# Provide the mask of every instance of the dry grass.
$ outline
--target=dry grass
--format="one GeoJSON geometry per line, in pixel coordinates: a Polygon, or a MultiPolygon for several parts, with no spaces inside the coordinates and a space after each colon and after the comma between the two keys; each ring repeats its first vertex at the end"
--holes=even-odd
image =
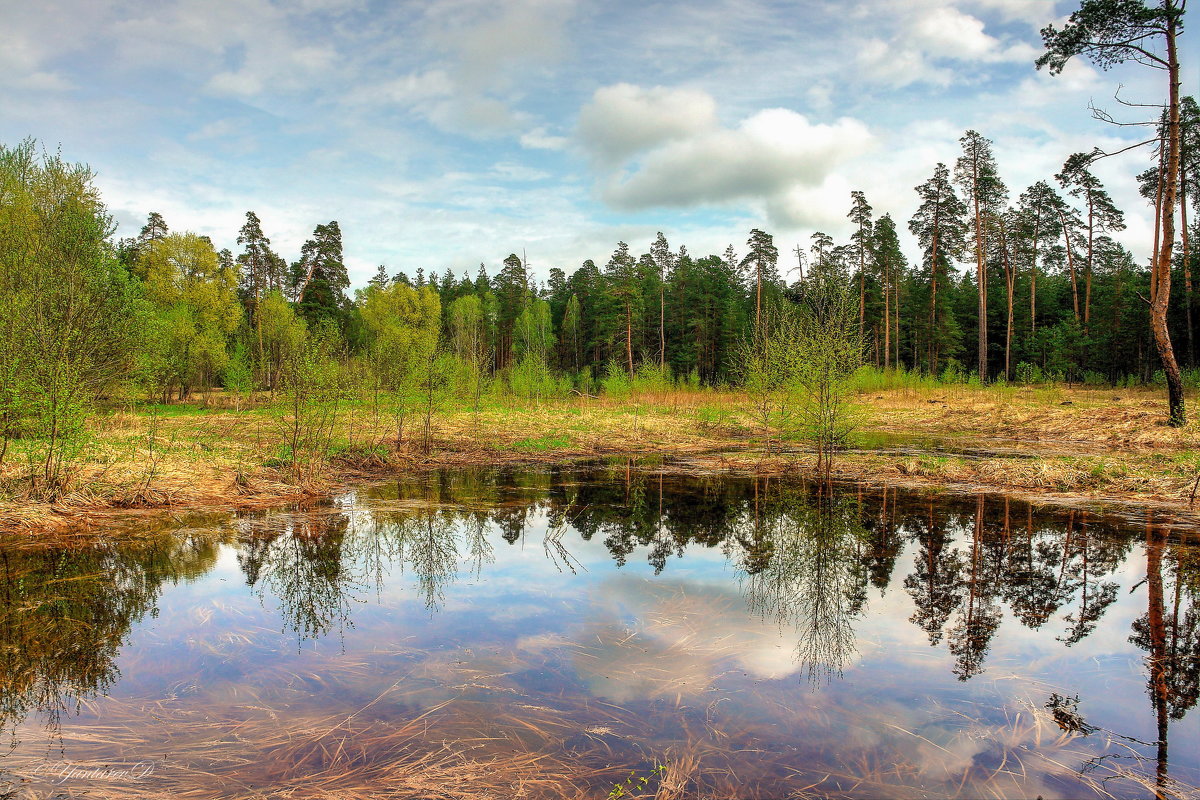
{"type": "MultiPolygon", "coordinates": [[[[44,529],[83,525],[101,512],[134,508],[252,507],[294,502],[329,494],[341,481],[435,467],[513,463],[549,463],[614,455],[653,456],[690,463],[695,467],[805,471],[807,458],[765,459],[743,396],[732,392],[684,391],[643,395],[626,401],[590,398],[529,402],[510,399],[475,410],[458,406],[434,417],[432,448],[427,452],[411,439],[397,444],[391,421],[365,405],[351,407],[341,415],[332,457],[296,476],[282,465],[276,425],[262,406],[234,408],[219,393],[198,399],[186,414],[153,416],[122,409],[95,420],[93,445],[79,465],[70,491],[52,503],[35,502],[22,488],[25,463],[11,454],[0,468],[0,486],[9,486],[7,501],[0,498],[0,528],[44,529]]],[[[1200,471],[1200,426],[1167,428],[1165,399],[1148,389],[987,388],[953,387],[877,391],[860,397],[864,434],[894,438],[881,450],[844,455],[838,463],[839,478],[947,485],[1184,507],[1200,471]]]]}

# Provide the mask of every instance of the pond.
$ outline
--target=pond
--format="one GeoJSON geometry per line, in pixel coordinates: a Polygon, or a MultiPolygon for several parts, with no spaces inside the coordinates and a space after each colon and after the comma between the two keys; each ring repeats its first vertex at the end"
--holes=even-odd
{"type": "Polygon", "coordinates": [[[317,508],[163,519],[121,536],[42,543],[27,537],[0,544],[0,795],[17,798],[482,797],[1192,797],[1200,783],[1200,606],[1200,538],[1157,517],[1111,518],[1082,511],[1050,512],[998,496],[964,497],[750,478],[672,476],[629,463],[569,469],[444,471],[357,489],[317,508]]]}

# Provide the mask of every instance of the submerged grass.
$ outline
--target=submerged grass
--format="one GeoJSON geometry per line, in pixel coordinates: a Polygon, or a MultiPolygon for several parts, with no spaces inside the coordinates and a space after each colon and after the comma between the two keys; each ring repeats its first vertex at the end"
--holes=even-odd
{"type": "MultiPolygon", "coordinates": [[[[85,764],[152,762],[153,774],[137,782],[72,781],[72,789],[97,798],[260,798],[476,800],[480,798],[603,798],[625,785],[624,798],[872,798],[1062,796],[1127,797],[1154,790],[1153,764],[1136,748],[1060,730],[1047,710],[1029,699],[1008,710],[966,705],[933,708],[919,723],[868,697],[795,703],[795,686],[723,679],[721,685],[684,685],[669,669],[645,670],[644,636],[598,638],[590,629],[568,641],[485,654],[466,649],[391,648],[255,669],[244,681],[182,686],[164,698],[109,697],[86,701],[82,717],[58,729],[50,750],[85,764]],[[614,650],[609,678],[649,683],[650,693],[635,700],[533,687],[522,677],[554,665],[547,652],[560,648],[578,666],[599,648],[614,650]],[[1124,758],[1096,758],[1115,749],[1124,758]]],[[[725,665],[731,643],[704,634],[701,614],[671,620],[672,651],[658,659],[660,667],[687,657],[725,665]]],[[[28,730],[7,763],[29,792],[55,789],[31,769],[48,755],[44,735],[28,730]]],[[[206,644],[219,655],[267,637],[264,631],[249,629],[206,644]]],[[[1173,797],[1200,798],[1195,788],[1172,783],[1173,797]]]]}

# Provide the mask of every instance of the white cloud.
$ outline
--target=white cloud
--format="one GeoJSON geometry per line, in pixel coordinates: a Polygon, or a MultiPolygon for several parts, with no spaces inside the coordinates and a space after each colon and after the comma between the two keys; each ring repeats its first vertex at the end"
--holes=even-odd
{"type": "Polygon", "coordinates": [[[625,84],[599,89],[580,115],[579,137],[582,147],[602,169],[602,197],[610,206],[626,211],[658,207],[685,207],[741,201],[762,202],[775,222],[788,225],[812,217],[787,199],[804,190],[820,186],[838,165],[869,150],[874,138],[863,123],[846,117],[830,124],[816,123],[793,111],[781,108],[761,110],[731,129],[717,124],[716,103],[707,93],[686,89],[642,88],[625,84]]]}
{"type": "Polygon", "coordinates": [[[563,150],[569,145],[570,141],[567,137],[549,134],[544,126],[539,126],[522,134],[519,138],[519,142],[525,149],[542,150],[563,150]]]}
{"type": "Polygon", "coordinates": [[[444,44],[457,54],[457,72],[466,87],[493,87],[511,78],[511,67],[533,63],[541,63],[557,60],[566,49],[565,25],[575,9],[573,0],[509,0],[505,2],[470,3],[459,4],[460,14],[450,14],[453,23],[442,32],[444,44]]]}
{"type": "Polygon", "coordinates": [[[414,105],[415,110],[443,130],[478,137],[516,132],[526,122],[527,116],[513,108],[521,96],[520,79],[559,59],[566,50],[566,25],[574,11],[574,0],[509,0],[501,3],[462,0],[429,5],[422,23],[423,39],[432,44],[439,66],[426,74],[424,82],[414,78],[381,86],[383,95],[393,102],[414,105]],[[434,97],[441,98],[431,103],[419,102],[434,97]]]}
{"type": "Polygon", "coordinates": [[[1035,30],[1039,30],[1055,16],[1053,4],[1044,0],[972,0],[973,4],[983,9],[997,12],[1003,19],[1024,21],[1033,26],[1035,30]]]}
{"type": "Polygon", "coordinates": [[[977,78],[980,72],[971,65],[1003,63],[1032,63],[1040,51],[1026,41],[1004,40],[987,32],[985,21],[943,0],[933,0],[905,7],[897,14],[894,5],[878,6],[877,11],[892,22],[891,26],[876,26],[876,33],[864,37],[857,46],[857,61],[867,77],[887,85],[899,87],[921,82],[944,86],[977,78]],[[888,31],[886,38],[881,33],[888,31]]]}
{"type": "Polygon", "coordinates": [[[579,139],[589,154],[602,163],[613,164],[643,150],[669,141],[682,139],[716,127],[716,104],[712,97],[703,91],[684,88],[642,87],[621,83],[598,89],[580,112],[578,126],[579,139]]]}
{"type": "Polygon", "coordinates": [[[452,95],[456,85],[444,69],[432,69],[407,75],[356,89],[348,96],[348,102],[355,105],[372,105],[382,103],[392,103],[402,105],[413,105],[452,95]]]}
{"type": "Polygon", "coordinates": [[[980,20],[951,7],[934,9],[919,17],[910,29],[913,39],[927,50],[947,57],[963,59],[976,59],[988,57],[998,50],[999,41],[984,32],[984,23],[980,20]]]}

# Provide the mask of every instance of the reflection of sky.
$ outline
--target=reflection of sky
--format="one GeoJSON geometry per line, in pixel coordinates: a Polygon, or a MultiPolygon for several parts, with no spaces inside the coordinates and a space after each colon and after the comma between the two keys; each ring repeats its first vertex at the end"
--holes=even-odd
{"type": "MultiPolygon", "coordinates": [[[[587,693],[624,706],[667,699],[733,703],[741,714],[772,718],[771,702],[806,711],[840,709],[865,715],[855,724],[840,721],[822,732],[806,728],[805,737],[843,737],[848,746],[895,745],[912,737],[940,741],[942,764],[971,763],[984,747],[948,733],[964,726],[964,716],[1009,725],[1018,711],[1041,706],[1052,691],[1081,697],[1080,710],[1091,724],[1146,740],[1155,738],[1141,652],[1128,641],[1132,623],[1145,609],[1145,585],[1129,591],[1144,575],[1144,555],[1139,547],[1111,579],[1120,584],[1118,599],[1091,635],[1069,649],[1055,638],[1063,634],[1065,607],[1038,632],[1024,627],[1008,613],[991,644],[983,673],[964,683],[955,678],[945,640],[931,648],[925,633],[908,620],[915,608],[902,583],[913,568],[914,545],[907,542],[884,593],[870,586],[866,611],[854,620],[858,650],[844,666],[843,678],[809,684],[796,661],[797,631],[757,618],[746,603],[737,572],[720,549],[690,545],[681,559],[672,555],[660,576],[647,561],[648,547],[638,547],[618,570],[599,535],[586,542],[571,530],[562,539],[575,563],[575,572],[555,566],[543,546],[548,520],[532,513],[523,536],[511,546],[492,531],[495,561],[476,574],[460,538],[461,564],[435,609],[428,608],[410,566],[387,562],[379,575],[356,573],[344,618],[318,641],[303,641],[290,631],[282,611],[287,601],[247,586],[234,546],[223,546],[216,564],[201,580],[164,587],[157,617],[147,616],[133,631],[121,659],[122,680],[114,695],[187,697],[187,688],[201,681],[246,681],[302,663],[320,670],[320,659],[400,652],[409,644],[457,664],[499,650],[520,655],[528,663],[566,663],[587,693]]],[[[1200,737],[1200,714],[1172,724],[1172,768],[1196,769],[1200,737]]],[[[351,537],[369,535],[369,518],[356,513],[351,537]]]]}

